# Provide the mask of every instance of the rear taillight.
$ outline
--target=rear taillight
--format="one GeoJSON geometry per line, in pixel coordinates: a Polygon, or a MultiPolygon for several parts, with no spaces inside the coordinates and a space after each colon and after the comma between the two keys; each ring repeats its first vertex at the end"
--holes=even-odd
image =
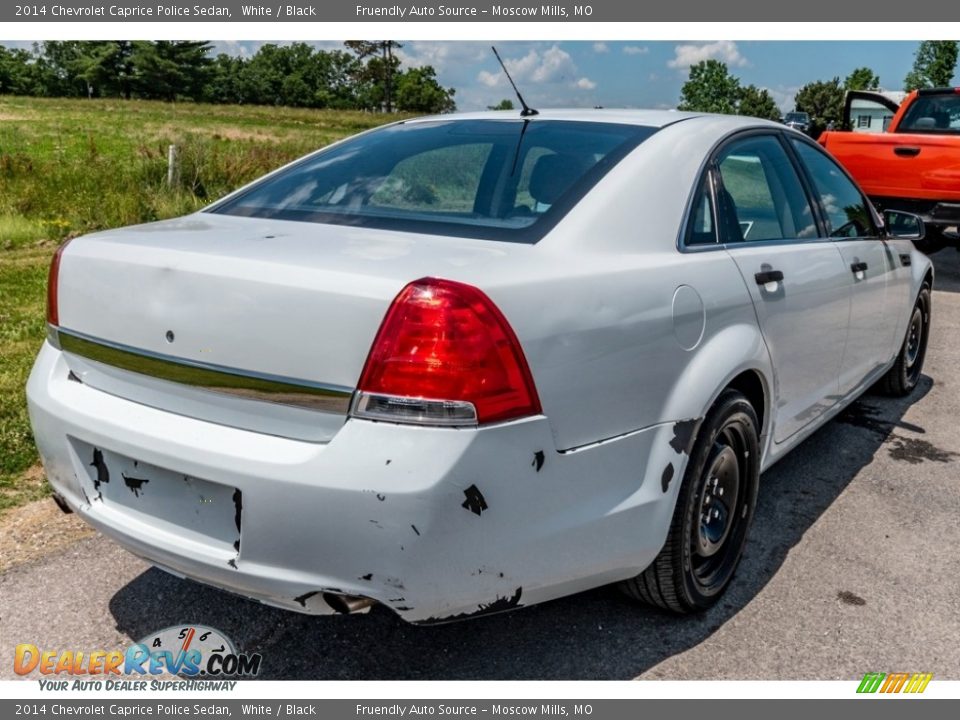
{"type": "Polygon", "coordinates": [[[70,241],[68,240],[59,246],[54,255],[49,269],[47,291],[47,311],[46,315],[47,323],[53,326],[59,326],[58,292],[60,263],[62,254],[70,241]]]}
{"type": "Polygon", "coordinates": [[[530,372],[518,340],[503,315],[486,295],[472,286],[442,279],[426,278],[407,285],[394,300],[379,330],[361,376],[353,407],[354,416],[388,421],[457,426],[499,422],[541,413],[540,404],[530,372]]]}

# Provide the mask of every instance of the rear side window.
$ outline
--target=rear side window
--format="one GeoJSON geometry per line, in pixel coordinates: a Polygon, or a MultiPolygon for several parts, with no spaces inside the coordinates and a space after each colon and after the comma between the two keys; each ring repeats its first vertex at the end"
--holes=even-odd
{"type": "Polygon", "coordinates": [[[768,135],[759,135],[732,142],[723,149],[716,161],[722,182],[718,192],[718,205],[722,218],[721,226],[723,242],[751,242],[814,238],[818,233],[810,205],[794,166],[778,139],[768,135]]]}
{"type": "Polygon", "coordinates": [[[657,130],[651,127],[609,123],[517,119],[513,120],[444,120],[401,123],[360,135],[309,157],[210,208],[209,212],[264,218],[367,227],[518,242],[535,242],[560,220],[618,161],[657,130]]]}
{"type": "Polygon", "coordinates": [[[907,110],[898,128],[898,132],[945,134],[960,134],[960,93],[951,92],[947,93],[925,96],[918,96],[907,110]]]}
{"type": "Polygon", "coordinates": [[[801,160],[809,172],[827,218],[829,237],[838,238],[878,237],[879,233],[866,200],[860,191],[835,162],[823,152],[805,142],[795,140],[791,140],[801,160]]]}

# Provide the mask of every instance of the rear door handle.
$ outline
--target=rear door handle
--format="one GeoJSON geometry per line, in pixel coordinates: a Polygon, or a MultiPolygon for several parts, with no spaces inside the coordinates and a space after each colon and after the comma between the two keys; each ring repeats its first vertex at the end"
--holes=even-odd
{"type": "Polygon", "coordinates": [[[912,265],[912,260],[910,254],[900,254],[901,266],[908,267],[912,265]]]}
{"type": "Polygon", "coordinates": [[[851,264],[851,271],[854,273],[865,272],[868,268],[868,264],[865,262],[856,262],[851,264]]]}
{"type": "Polygon", "coordinates": [[[783,272],[778,270],[771,270],[769,271],[759,272],[755,274],[755,280],[758,285],[764,285],[771,282],[778,282],[783,280],[784,278],[783,272]]]}
{"type": "Polygon", "coordinates": [[[914,157],[920,154],[921,150],[921,147],[904,146],[894,147],[894,153],[899,156],[904,157],[914,157]]]}

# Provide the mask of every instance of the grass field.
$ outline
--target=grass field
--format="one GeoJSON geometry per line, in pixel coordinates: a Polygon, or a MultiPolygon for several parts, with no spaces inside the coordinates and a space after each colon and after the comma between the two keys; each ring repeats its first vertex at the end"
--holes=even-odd
{"type": "Polygon", "coordinates": [[[0,96],[0,511],[43,496],[46,491],[41,474],[29,471],[38,463],[26,413],[24,387],[34,357],[43,339],[46,274],[50,257],[61,240],[95,230],[167,218],[193,211],[269,170],[342,137],[393,120],[394,116],[270,107],[179,104],[139,101],[42,99],[0,96]],[[167,147],[178,145],[181,161],[178,185],[167,187],[167,147]]]}

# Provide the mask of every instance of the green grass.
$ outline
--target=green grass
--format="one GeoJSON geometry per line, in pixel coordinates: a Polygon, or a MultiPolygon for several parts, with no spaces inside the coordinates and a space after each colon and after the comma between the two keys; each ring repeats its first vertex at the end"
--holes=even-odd
{"type": "Polygon", "coordinates": [[[24,388],[32,362],[43,340],[46,274],[50,258],[59,241],[86,232],[178,216],[200,208],[231,190],[295,158],[351,134],[382,124],[397,117],[355,112],[137,101],[45,99],[0,96],[0,511],[44,496],[45,486],[23,475],[38,462],[26,412],[24,388]],[[180,183],[171,188],[166,185],[167,147],[173,143],[181,149],[180,183]]]}
{"type": "Polygon", "coordinates": [[[48,242],[41,246],[0,251],[0,511],[44,496],[46,490],[40,483],[23,481],[23,473],[38,461],[27,417],[24,388],[29,371],[45,332],[45,293],[47,266],[55,244],[48,242]]]}

